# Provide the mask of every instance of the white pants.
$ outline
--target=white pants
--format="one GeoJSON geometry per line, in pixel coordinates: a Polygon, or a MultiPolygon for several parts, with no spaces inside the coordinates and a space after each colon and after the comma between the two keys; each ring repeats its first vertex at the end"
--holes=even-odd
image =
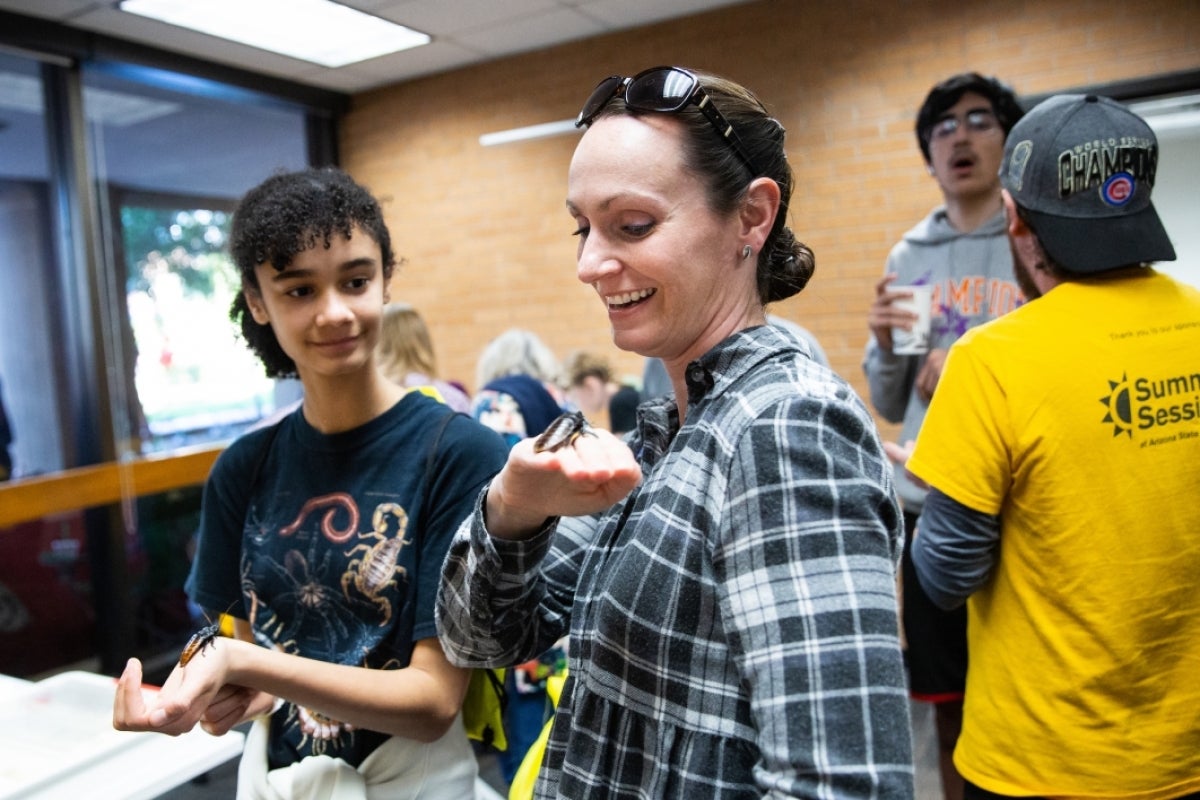
{"type": "Polygon", "coordinates": [[[268,771],[266,753],[269,724],[267,717],[255,721],[247,738],[238,773],[237,800],[467,800],[475,797],[477,763],[461,721],[456,721],[442,738],[429,744],[394,736],[384,742],[356,769],[343,760],[326,756],[311,756],[287,767],[268,771]]]}

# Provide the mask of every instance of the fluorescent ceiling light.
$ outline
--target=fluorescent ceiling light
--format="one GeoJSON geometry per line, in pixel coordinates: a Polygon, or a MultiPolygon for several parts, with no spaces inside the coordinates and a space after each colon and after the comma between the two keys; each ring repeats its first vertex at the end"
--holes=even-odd
{"type": "Polygon", "coordinates": [[[1147,100],[1129,102],[1128,107],[1140,116],[1144,118],[1200,109],[1200,94],[1183,94],[1147,100]]]}
{"type": "Polygon", "coordinates": [[[563,120],[484,134],[479,137],[479,141],[482,146],[492,146],[509,143],[549,137],[583,131],[576,128],[574,119],[563,120]]]}
{"type": "Polygon", "coordinates": [[[327,0],[142,0],[120,0],[118,6],[121,10],[329,67],[338,67],[425,44],[431,40],[428,35],[327,0]]]}
{"type": "Polygon", "coordinates": [[[1181,130],[1188,130],[1200,127],[1200,94],[1191,94],[1130,103],[1129,108],[1142,117],[1157,134],[1172,133],[1181,130]]]}

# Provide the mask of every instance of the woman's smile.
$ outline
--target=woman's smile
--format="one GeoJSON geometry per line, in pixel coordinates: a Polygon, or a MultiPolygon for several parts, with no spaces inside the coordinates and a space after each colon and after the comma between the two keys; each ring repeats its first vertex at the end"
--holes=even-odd
{"type": "Polygon", "coordinates": [[[610,311],[626,309],[635,305],[655,294],[657,290],[653,289],[643,289],[606,296],[605,301],[610,311]]]}

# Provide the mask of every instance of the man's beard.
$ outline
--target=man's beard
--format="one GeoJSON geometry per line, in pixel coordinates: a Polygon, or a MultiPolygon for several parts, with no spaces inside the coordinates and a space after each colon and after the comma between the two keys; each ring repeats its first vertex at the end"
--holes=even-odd
{"type": "MultiPolygon", "coordinates": [[[[1010,248],[1015,279],[1027,302],[1037,299],[1043,294],[1037,287],[1033,279],[1031,270],[1024,265],[1015,247],[1010,240],[1010,248]]],[[[1040,261],[1032,267],[1036,270],[1045,268],[1045,261],[1040,261]]]]}

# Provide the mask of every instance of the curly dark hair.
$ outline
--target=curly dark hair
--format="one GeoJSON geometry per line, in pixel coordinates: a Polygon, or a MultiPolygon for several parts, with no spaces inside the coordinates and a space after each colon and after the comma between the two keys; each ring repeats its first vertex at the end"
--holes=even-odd
{"type": "Polygon", "coordinates": [[[396,263],[389,234],[379,204],[367,190],[338,168],[324,167],[275,174],[246,193],[234,213],[230,243],[230,253],[239,271],[243,289],[234,299],[229,314],[247,344],[263,362],[268,377],[295,377],[296,363],[283,351],[270,324],[261,325],[255,321],[245,298],[246,290],[260,291],[256,270],[259,265],[268,264],[278,271],[286,269],[298,253],[321,245],[328,248],[332,237],[339,234],[350,238],[356,228],[372,238],[380,247],[384,280],[390,279],[396,263]]]}
{"type": "MultiPolygon", "coordinates": [[[[694,74],[714,105],[733,128],[758,172],[754,174],[693,103],[671,115],[683,122],[686,133],[684,145],[685,158],[693,170],[707,182],[709,204],[720,213],[731,213],[744,198],[750,182],[759,175],[774,180],[780,188],[781,203],[771,231],[758,255],[756,272],[759,300],[765,305],[799,294],[815,271],[815,256],[809,247],[798,240],[787,224],[787,212],[794,185],[793,174],[784,149],[785,130],[751,91],[737,83],[710,73],[680,67],[694,74]]],[[[623,102],[608,102],[591,120],[616,115],[636,116],[655,113],[630,109],[623,102]]]]}
{"type": "Polygon", "coordinates": [[[976,72],[967,72],[955,75],[937,84],[930,90],[918,112],[915,122],[915,131],[919,146],[926,162],[930,163],[929,141],[932,128],[942,114],[957,103],[965,93],[974,92],[988,99],[992,106],[992,110],[1006,137],[1012,128],[1025,113],[1011,87],[993,77],[986,77],[976,72]]]}

